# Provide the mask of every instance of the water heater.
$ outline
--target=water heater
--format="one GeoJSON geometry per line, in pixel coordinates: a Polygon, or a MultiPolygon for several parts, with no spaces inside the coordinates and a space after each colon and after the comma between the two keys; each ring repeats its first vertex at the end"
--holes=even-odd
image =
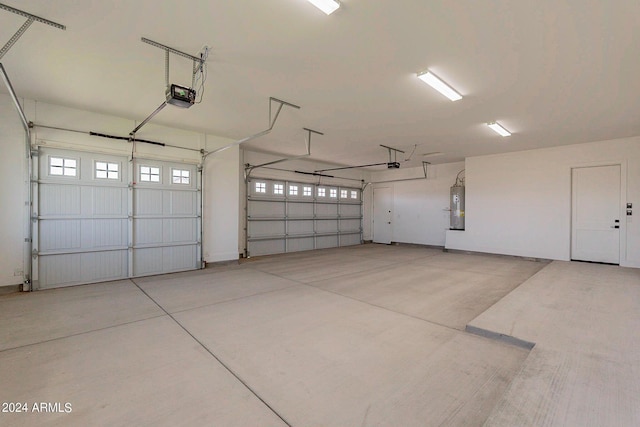
{"type": "Polygon", "coordinates": [[[465,230],[465,187],[457,183],[450,188],[450,230],[465,230]]]}

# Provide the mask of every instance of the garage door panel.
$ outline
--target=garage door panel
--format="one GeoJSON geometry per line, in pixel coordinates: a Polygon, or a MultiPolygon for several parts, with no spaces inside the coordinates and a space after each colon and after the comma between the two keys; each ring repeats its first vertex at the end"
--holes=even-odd
{"type": "Polygon", "coordinates": [[[41,256],[39,263],[39,279],[41,284],[40,289],[46,289],[79,284],[121,279],[126,277],[127,250],[71,254],[41,256]]]}
{"type": "Polygon", "coordinates": [[[358,203],[358,205],[348,204],[342,204],[344,205],[340,205],[340,207],[339,212],[341,216],[360,216],[361,212],[361,207],[358,203]]]}
{"type": "Polygon", "coordinates": [[[168,230],[170,232],[164,236],[164,243],[193,243],[197,241],[197,224],[195,218],[179,218],[175,219],[164,219],[165,227],[164,226],[165,234],[168,230]]]}
{"type": "Polygon", "coordinates": [[[134,179],[129,179],[130,161],[125,157],[41,147],[38,158],[38,176],[36,196],[38,220],[34,228],[34,247],[39,251],[34,263],[34,288],[48,288],[199,268],[201,219],[200,208],[200,176],[195,165],[158,161],[143,161],[147,166],[147,174],[143,177],[139,167],[134,164],[134,179]]]}
{"type": "Polygon", "coordinates": [[[361,243],[360,240],[360,235],[358,234],[348,234],[344,235],[340,235],[340,246],[347,246],[358,245],[361,243]]]}
{"type": "Polygon", "coordinates": [[[297,220],[295,221],[289,221],[288,226],[288,232],[290,235],[295,234],[313,234],[314,230],[314,220],[297,220]]]}
{"type": "Polygon", "coordinates": [[[316,223],[316,232],[321,233],[327,233],[331,232],[334,233],[338,232],[338,221],[336,220],[318,220],[316,223]]]}
{"type": "Polygon", "coordinates": [[[347,231],[359,231],[360,229],[361,224],[359,219],[350,219],[346,220],[342,219],[344,220],[340,220],[340,230],[344,232],[347,231]]]}
{"type": "Polygon", "coordinates": [[[180,192],[176,191],[172,191],[168,193],[170,202],[168,211],[165,213],[168,215],[196,215],[197,209],[197,193],[185,191],[180,192]]]}
{"type": "Polygon", "coordinates": [[[337,235],[335,236],[318,236],[316,239],[316,248],[319,249],[337,247],[338,245],[338,237],[337,235]]]}
{"type": "Polygon", "coordinates": [[[134,245],[163,244],[163,228],[164,220],[161,218],[138,218],[135,223],[134,230],[134,245]]]}
{"type": "Polygon", "coordinates": [[[136,215],[148,215],[163,216],[163,191],[159,189],[136,188],[135,193],[135,209],[136,215]]]}
{"type": "Polygon", "coordinates": [[[97,187],[93,189],[92,199],[93,201],[93,208],[91,213],[98,216],[105,215],[127,215],[127,188],[101,187],[97,187]]]}
{"type": "Polygon", "coordinates": [[[310,250],[314,250],[314,240],[313,236],[308,238],[292,238],[287,241],[288,245],[288,251],[291,252],[310,250]]]}
{"type": "Polygon", "coordinates": [[[271,254],[278,254],[286,252],[285,244],[285,240],[266,240],[264,241],[254,241],[250,242],[250,251],[252,256],[255,256],[271,254]]]}
{"type": "Polygon", "coordinates": [[[83,241],[83,247],[90,248],[90,247],[99,248],[118,246],[127,246],[127,229],[128,225],[126,219],[102,219],[98,220],[83,220],[83,230],[86,230],[84,234],[88,236],[89,241],[83,241]]]}
{"type": "Polygon", "coordinates": [[[250,236],[255,237],[262,237],[276,235],[285,235],[285,224],[284,220],[282,221],[254,221],[249,224],[249,232],[250,236]]]}
{"type": "Polygon", "coordinates": [[[133,273],[134,276],[140,276],[144,275],[157,274],[163,272],[163,251],[161,247],[156,248],[136,249],[134,258],[133,273]]]}
{"type": "Polygon", "coordinates": [[[103,219],[95,220],[88,219],[84,220],[53,220],[41,221],[39,233],[40,237],[40,251],[56,251],[78,249],[85,249],[126,246],[127,225],[125,219],[103,219]]]}
{"type": "Polygon", "coordinates": [[[318,204],[316,207],[316,215],[320,217],[325,217],[330,216],[334,217],[338,215],[338,205],[336,204],[328,204],[322,203],[324,204],[318,204]]]}
{"type": "Polygon", "coordinates": [[[81,215],[81,187],[72,185],[58,184],[41,184],[39,198],[39,215],[44,216],[76,216],[81,215]]]}
{"type": "Polygon", "coordinates": [[[187,245],[185,246],[179,246],[163,248],[163,257],[166,264],[169,268],[165,272],[169,272],[193,269],[197,268],[195,264],[196,256],[196,245],[187,245]]]}
{"type": "Polygon", "coordinates": [[[355,241],[360,244],[362,235],[360,189],[266,179],[262,178],[253,178],[248,182],[247,195],[247,249],[249,256],[326,248],[349,244],[355,241]],[[344,233],[351,233],[345,241],[341,241],[344,233]]]}
{"type": "Polygon", "coordinates": [[[262,218],[268,218],[283,217],[285,214],[285,205],[281,202],[259,201],[252,201],[249,207],[249,216],[253,217],[262,218]]]}
{"type": "Polygon", "coordinates": [[[289,203],[288,216],[293,218],[300,217],[313,217],[314,211],[314,207],[312,203],[289,203]]]}

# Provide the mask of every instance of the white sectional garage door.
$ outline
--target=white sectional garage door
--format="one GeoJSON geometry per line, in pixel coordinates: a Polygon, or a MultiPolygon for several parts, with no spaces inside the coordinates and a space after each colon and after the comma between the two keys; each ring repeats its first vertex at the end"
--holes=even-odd
{"type": "Polygon", "coordinates": [[[199,262],[200,208],[196,166],[149,160],[136,159],[135,167],[136,175],[136,183],[133,188],[133,249],[130,276],[138,276],[180,271],[198,268],[199,262]]]}
{"type": "Polygon", "coordinates": [[[362,238],[362,206],[361,189],[355,188],[253,178],[248,181],[247,220],[247,247],[249,256],[282,253],[361,244],[362,238]]]}
{"type": "Polygon", "coordinates": [[[37,156],[34,205],[32,218],[33,234],[33,289],[43,289],[200,268],[200,187],[196,165],[138,160],[133,164],[124,156],[41,148],[37,156]]]}

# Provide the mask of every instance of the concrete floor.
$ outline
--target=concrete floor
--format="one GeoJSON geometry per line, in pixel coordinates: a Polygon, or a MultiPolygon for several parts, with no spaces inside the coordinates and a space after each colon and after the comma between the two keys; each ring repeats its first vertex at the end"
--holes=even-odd
{"type": "Polygon", "coordinates": [[[640,321],[640,270],[571,263],[543,263],[498,256],[455,254],[425,247],[370,245],[249,259],[240,265],[216,266],[206,270],[0,297],[0,402],[27,402],[28,413],[0,413],[0,425],[78,425],[368,426],[640,425],[640,344],[636,331],[640,321]],[[498,340],[502,335],[537,343],[533,350],[498,340]],[[33,413],[33,404],[49,403],[54,412],[33,413]],[[72,412],[63,413],[67,402],[72,412]]]}

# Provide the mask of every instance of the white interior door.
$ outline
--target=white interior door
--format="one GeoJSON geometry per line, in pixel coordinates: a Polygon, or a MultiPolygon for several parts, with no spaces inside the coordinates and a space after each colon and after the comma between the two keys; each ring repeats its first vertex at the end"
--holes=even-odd
{"type": "Polygon", "coordinates": [[[577,168],[572,169],[572,244],[571,259],[576,260],[619,264],[620,259],[620,202],[621,170],[620,165],[577,168]]]}
{"type": "Polygon", "coordinates": [[[376,243],[390,244],[392,237],[392,193],[390,187],[382,187],[380,188],[374,188],[373,193],[373,241],[376,243]]]}

